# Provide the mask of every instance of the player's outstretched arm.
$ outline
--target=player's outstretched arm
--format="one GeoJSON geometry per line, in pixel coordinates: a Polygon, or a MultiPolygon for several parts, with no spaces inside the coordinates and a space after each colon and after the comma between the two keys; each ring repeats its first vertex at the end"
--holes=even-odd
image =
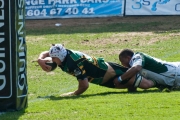
{"type": "Polygon", "coordinates": [[[41,53],[40,54],[37,61],[38,63],[44,71],[49,72],[51,69],[51,67],[45,64],[48,60],[49,62],[49,60],[43,58],[49,57],[49,51],[45,51],[41,53]]]}

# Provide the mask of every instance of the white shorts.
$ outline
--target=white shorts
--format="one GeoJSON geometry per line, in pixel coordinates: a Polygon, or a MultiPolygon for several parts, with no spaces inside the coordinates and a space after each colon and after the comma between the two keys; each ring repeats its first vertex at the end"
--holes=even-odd
{"type": "Polygon", "coordinates": [[[174,86],[176,87],[180,87],[180,62],[172,62],[177,66],[176,71],[176,73],[174,86]]]}
{"type": "Polygon", "coordinates": [[[163,85],[176,86],[180,86],[180,62],[167,62],[169,63],[165,63],[165,64],[168,69],[169,70],[163,73],[157,73],[144,69],[143,68],[140,72],[141,75],[147,79],[153,80],[157,82],[159,84],[163,85]]]}
{"type": "Polygon", "coordinates": [[[148,71],[150,70],[142,69],[140,72],[140,73],[144,78],[155,81],[159,84],[164,85],[174,86],[175,78],[174,77],[172,78],[167,77],[160,74],[158,74],[154,72],[148,71]]]}

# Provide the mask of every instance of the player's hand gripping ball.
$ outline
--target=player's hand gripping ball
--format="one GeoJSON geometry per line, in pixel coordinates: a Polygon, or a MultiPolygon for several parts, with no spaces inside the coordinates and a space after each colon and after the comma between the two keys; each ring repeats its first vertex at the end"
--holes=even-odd
{"type": "Polygon", "coordinates": [[[54,62],[53,62],[51,57],[46,57],[45,59],[49,61],[46,62],[46,66],[47,65],[51,66],[51,70],[49,71],[52,71],[56,69],[57,68],[57,64],[54,62]]]}

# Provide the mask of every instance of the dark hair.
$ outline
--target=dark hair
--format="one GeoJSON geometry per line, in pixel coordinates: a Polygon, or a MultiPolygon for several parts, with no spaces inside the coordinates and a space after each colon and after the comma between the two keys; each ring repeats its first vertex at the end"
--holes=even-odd
{"type": "Polygon", "coordinates": [[[132,56],[131,57],[135,54],[134,53],[132,50],[128,49],[124,49],[120,52],[119,57],[120,59],[120,55],[122,57],[132,56]]]}

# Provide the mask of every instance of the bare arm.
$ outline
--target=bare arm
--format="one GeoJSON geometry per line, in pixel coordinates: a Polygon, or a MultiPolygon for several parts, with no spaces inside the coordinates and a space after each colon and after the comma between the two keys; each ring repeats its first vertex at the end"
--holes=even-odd
{"type": "Polygon", "coordinates": [[[59,96],[64,97],[76,95],[79,95],[86,91],[88,89],[89,85],[88,79],[86,78],[83,80],[78,80],[79,83],[78,88],[76,91],[72,92],[65,93],[59,96]]]}
{"type": "Polygon", "coordinates": [[[49,57],[49,51],[45,51],[41,53],[40,54],[38,58],[38,60],[41,59],[45,59],[43,58],[49,57]]]}
{"type": "MultiPolygon", "coordinates": [[[[121,84],[122,81],[130,79],[134,77],[142,68],[141,66],[137,65],[138,66],[134,66],[132,67],[123,74],[114,80],[114,83],[117,88],[123,88],[128,86],[126,86],[122,87],[124,86],[122,85],[121,84]]],[[[131,84],[133,84],[132,82],[131,84]]]]}
{"type": "Polygon", "coordinates": [[[51,67],[45,64],[48,60],[44,60],[44,58],[49,57],[49,52],[47,51],[45,51],[41,53],[40,54],[38,58],[38,62],[37,60],[38,63],[44,71],[49,72],[51,68],[51,67]]]}
{"type": "Polygon", "coordinates": [[[122,81],[125,80],[129,79],[136,75],[142,68],[140,65],[136,65],[138,66],[134,66],[132,67],[122,75],[121,76],[122,81]]]}
{"type": "Polygon", "coordinates": [[[78,80],[79,83],[78,88],[79,89],[74,92],[75,95],[79,95],[86,91],[88,89],[89,85],[88,79],[86,78],[83,80],[78,80]]]}

